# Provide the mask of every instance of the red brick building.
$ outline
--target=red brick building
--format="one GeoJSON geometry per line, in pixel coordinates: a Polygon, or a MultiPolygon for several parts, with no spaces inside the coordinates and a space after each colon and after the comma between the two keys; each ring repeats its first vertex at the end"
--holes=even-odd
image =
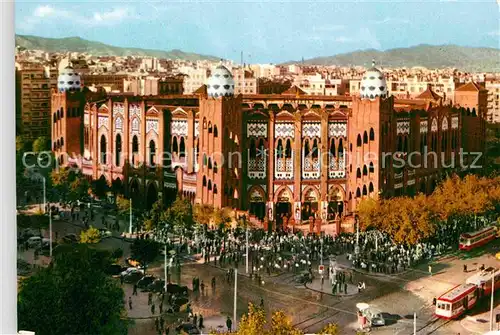
{"type": "MultiPolygon", "coordinates": [[[[335,224],[335,231],[351,230],[358,203],[365,197],[388,197],[422,192],[429,193],[449,171],[464,171],[474,158],[468,155],[461,167],[459,161],[459,150],[484,152],[484,112],[444,104],[438,95],[431,91],[414,100],[396,100],[387,90],[382,73],[374,68],[368,70],[362,82],[360,96],[310,96],[294,87],[280,95],[234,95],[234,81],[229,71],[221,66],[214,70],[206,85],[193,95],[130,96],[64,92],[52,95],[53,120],[53,141],[56,154],[63,163],[76,164],[92,179],[100,179],[147,207],[160,198],[167,204],[178,194],[196,203],[210,204],[219,207],[227,206],[248,211],[253,220],[267,221],[277,227],[314,218],[322,224],[335,224]],[[69,115],[56,116],[61,109],[77,109],[69,115]],[[64,151],[76,153],[71,159],[60,158],[64,151]]],[[[470,91],[457,90],[455,101],[461,101],[463,95],[471,96],[470,91]]],[[[484,106],[485,95],[476,93],[477,106],[484,106]]]]}

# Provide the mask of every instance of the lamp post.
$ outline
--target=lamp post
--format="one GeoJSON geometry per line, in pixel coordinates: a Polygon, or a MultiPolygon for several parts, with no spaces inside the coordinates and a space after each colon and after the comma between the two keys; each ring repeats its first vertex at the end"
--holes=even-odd
{"type": "Polygon", "coordinates": [[[249,272],[249,231],[248,227],[246,223],[246,217],[247,216],[243,215],[243,221],[244,225],[246,228],[246,274],[250,273],[249,272]]]}
{"type": "Polygon", "coordinates": [[[130,209],[129,218],[129,233],[131,236],[132,232],[132,223],[133,219],[132,214],[132,197],[130,197],[130,202],[129,211],[130,209]]]}
{"type": "Polygon", "coordinates": [[[356,255],[359,254],[359,220],[356,214],[355,218],[356,228],[356,240],[355,253],[356,255]]]}
{"type": "Polygon", "coordinates": [[[43,187],[43,205],[44,207],[43,212],[46,213],[46,179],[43,175],[42,177],[43,187]]]}
{"type": "Polygon", "coordinates": [[[53,247],[52,238],[52,219],[51,208],[49,205],[49,254],[51,258],[52,256],[52,245],[53,247]]]}
{"type": "Polygon", "coordinates": [[[494,301],[494,288],[495,272],[492,273],[491,284],[491,294],[490,313],[490,331],[493,331],[493,323],[494,323],[493,319],[494,301]]]}
{"type": "Polygon", "coordinates": [[[234,299],[233,316],[233,321],[236,325],[237,309],[237,280],[238,270],[239,269],[235,268],[235,278],[234,295],[234,299]]]}
{"type": "Polygon", "coordinates": [[[164,252],[164,292],[167,292],[167,282],[168,277],[167,268],[168,267],[167,262],[167,244],[165,239],[164,252]]]}

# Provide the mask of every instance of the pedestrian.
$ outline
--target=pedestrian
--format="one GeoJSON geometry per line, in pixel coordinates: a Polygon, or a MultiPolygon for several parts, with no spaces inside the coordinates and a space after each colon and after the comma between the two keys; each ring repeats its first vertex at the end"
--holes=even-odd
{"type": "Polygon", "coordinates": [[[199,317],[198,327],[201,331],[204,327],[203,322],[203,317],[201,313],[199,317]]]}
{"type": "Polygon", "coordinates": [[[152,292],[149,292],[148,295],[148,305],[151,305],[152,303],[152,292]]]}
{"type": "Polygon", "coordinates": [[[214,276],[212,279],[212,288],[215,288],[216,284],[216,279],[214,276]]]}
{"type": "Polygon", "coordinates": [[[154,302],[151,306],[151,314],[154,315],[155,313],[155,306],[154,302]]]}
{"type": "Polygon", "coordinates": [[[463,266],[463,272],[465,272],[466,274],[467,270],[467,266],[465,263],[463,266]]]}
{"type": "Polygon", "coordinates": [[[132,300],[130,296],[129,295],[128,303],[130,311],[131,309],[132,311],[132,300]]]}
{"type": "Polygon", "coordinates": [[[137,284],[134,284],[133,287],[133,295],[137,295],[137,284]]]}
{"type": "Polygon", "coordinates": [[[120,276],[120,282],[122,286],[124,282],[124,277],[122,276],[120,276]]]}
{"type": "Polygon", "coordinates": [[[432,266],[430,265],[428,265],[428,271],[431,276],[432,276],[432,266]]]}
{"type": "Polygon", "coordinates": [[[231,332],[232,328],[232,321],[228,315],[226,322],[226,325],[229,332],[231,332]]]}
{"type": "Polygon", "coordinates": [[[347,285],[348,287],[347,283],[344,282],[344,293],[347,294],[347,285]]]}
{"type": "Polygon", "coordinates": [[[358,293],[360,293],[362,288],[361,282],[358,282],[358,293]]]}
{"type": "Polygon", "coordinates": [[[159,313],[162,314],[163,310],[163,303],[160,303],[159,308],[159,313]]]}
{"type": "Polygon", "coordinates": [[[159,323],[159,319],[157,318],[155,318],[155,330],[158,332],[160,328],[159,323]]]}
{"type": "Polygon", "coordinates": [[[365,291],[366,287],[365,283],[363,280],[362,285],[361,287],[363,291],[364,289],[365,291]]]}
{"type": "Polygon", "coordinates": [[[201,285],[200,285],[202,293],[204,293],[204,290],[205,286],[203,280],[201,281],[201,285]]]}
{"type": "Polygon", "coordinates": [[[264,302],[263,298],[261,298],[260,303],[260,308],[263,309],[264,307],[264,302]]]}
{"type": "Polygon", "coordinates": [[[193,323],[196,327],[198,318],[197,314],[194,314],[193,319],[193,323]]]}

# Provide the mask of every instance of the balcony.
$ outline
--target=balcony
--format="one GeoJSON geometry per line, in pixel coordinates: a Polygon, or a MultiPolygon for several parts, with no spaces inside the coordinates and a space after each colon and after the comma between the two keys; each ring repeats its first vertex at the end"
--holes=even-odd
{"type": "Polygon", "coordinates": [[[276,161],[275,174],[275,178],[278,179],[292,179],[293,177],[293,159],[291,158],[277,158],[276,161]]]}
{"type": "Polygon", "coordinates": [[[304,159],[304,164],[302,173],[302,177],[305,179],[318,179],[320,176],[320,162],[318,158],[313,158],[307,157],[305,158],[304,159]]]}
{"type": "Polygon", "coordinates": [[[329,168],[328,175],[329,173],[329,178],[334,179],[346,178],[345,177],[345,162],[343,157],[338,158],[340,159],[331,158],[329,162],[329,168]]]}
{"type": "Polygon", "coordinates": [[[247,165],[248,169],[248,174],[249,178],[254,179],[264,179],[266,176],[266,160],[261,158],[250,158],[247,165]]]}

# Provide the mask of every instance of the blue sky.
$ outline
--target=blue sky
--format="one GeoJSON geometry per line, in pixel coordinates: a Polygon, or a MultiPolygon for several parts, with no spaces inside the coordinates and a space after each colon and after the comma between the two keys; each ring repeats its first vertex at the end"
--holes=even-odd
{"type": "Polygon", "coordinates": [[[212,55],[239,61],[242,50],[247,63],[272,63],[337,54],[356,50],[373,48],[383,50],[420,44],[456,44],[470,46],[500,47],[499,24],[500,14],[499,3],[494,1],[428,0],[392,2],[386,1],[279,1],[231,1],[227,0],[211,1],[107,1],[16,1],[16,33],[52,37],[76,36],[117,46],[168,50],[175,49],[212,55]]]}

